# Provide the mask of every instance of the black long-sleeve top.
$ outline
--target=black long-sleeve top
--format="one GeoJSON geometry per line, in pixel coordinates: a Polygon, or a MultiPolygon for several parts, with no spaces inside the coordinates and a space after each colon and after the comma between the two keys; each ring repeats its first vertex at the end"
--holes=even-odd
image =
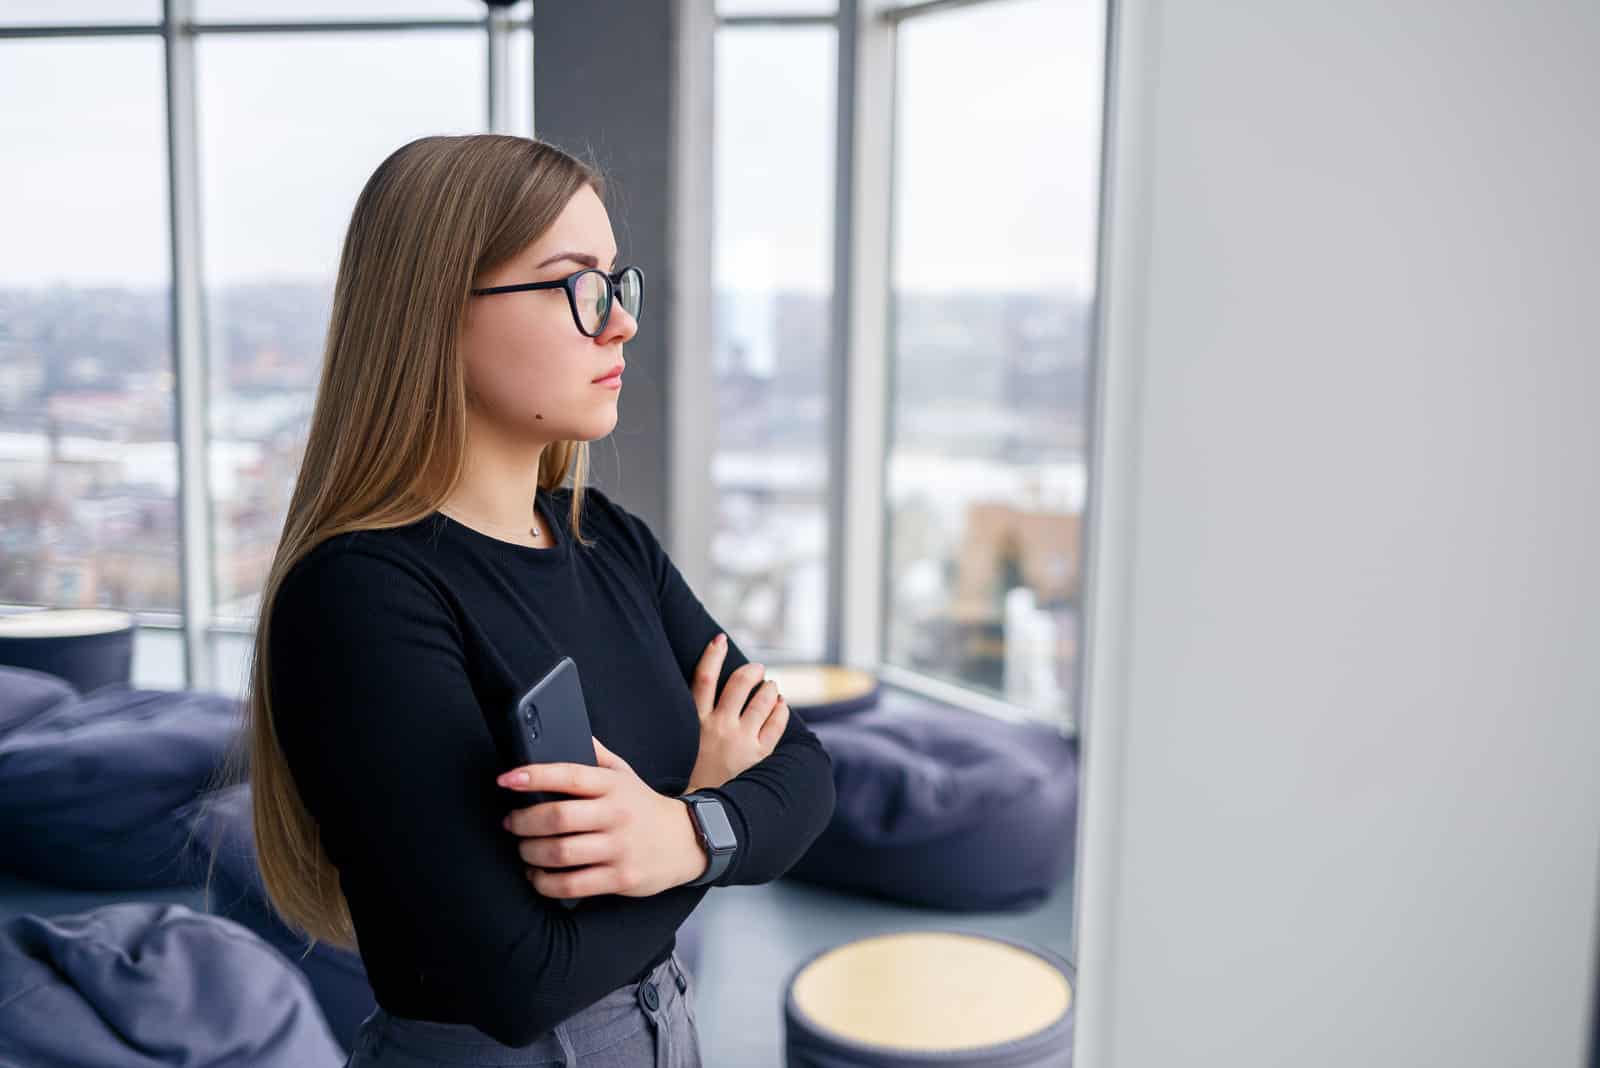
{"type": "MultiPolygon", "coordinates": [[[[581,526],[594,545],[576,544],[566,523],[571,489],[538,492],[536,505],[558,544],[542,550],[493,538],[437,513],[406,527],[346,533],[323,542],[291,569],[272,605],[268,691],[275,729],[300,795],[315,821],[351,911],[360,953],[379,1004],[398,1016],[470,1024],[506,1045],[523,1046],[620,985],[636,982],[673,951],[677,929],[709,889],[681,885],[649,897],[593,896],[570,911],[536,892],[502,816],[530,799],[494,783],[503,766],[489,722],[566,654],[576,662],[593,733],[657,791],[674,796],[684,790],[698,753],[699,721],[690,686],[700,656],[719,629],[643,521],[596,488],[586,489],[581,526]]],[[[831,761],[815,735],[791,709],[786,730],[770,756],[711,792],[722,798],[740,846],[732,865],[711,885],[760,884],[791,868],[828,823],[835,801],[831,761]]],[[[730,637],[716,693],[747,659],[730,637]]]]}

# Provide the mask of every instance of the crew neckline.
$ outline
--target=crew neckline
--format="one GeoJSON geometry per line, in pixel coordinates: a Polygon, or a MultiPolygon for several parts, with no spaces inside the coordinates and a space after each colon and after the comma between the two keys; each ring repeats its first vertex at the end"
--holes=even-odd
{"type": "Polygon", "coordinates": [[[565,529],[552,511],[548,498],[554,491],[539,490],[536,494],[534,506],[556,544],[549,547],[539,547],[510,542],[480,531],[463,523],[440,511],[434,513],[456,537],[478,548],[521,561],[557,562],[568,557],[570,532],[565,529]]]}

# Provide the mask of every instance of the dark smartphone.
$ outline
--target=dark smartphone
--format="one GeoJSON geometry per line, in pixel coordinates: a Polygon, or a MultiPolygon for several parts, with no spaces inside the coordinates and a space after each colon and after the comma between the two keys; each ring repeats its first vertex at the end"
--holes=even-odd
{"type": "MultiPolygon", "coordinates": [[[[567,762],[597,766],[593,738],[576,666],[570,657],[563,656],[540,680],[510,705],[505,722],[502,757],[506,770],[528,764],[567,762]]],[[[527,807],[544,802],[569,799],[574,795],[548,791],[518,792],[512,807],[527,807]]],[[[581,899],[557,898],[568,909],[575,908],[581,899]]],[[[554,872],[576,870],[572,868],[550,868],[554,872]]]]}

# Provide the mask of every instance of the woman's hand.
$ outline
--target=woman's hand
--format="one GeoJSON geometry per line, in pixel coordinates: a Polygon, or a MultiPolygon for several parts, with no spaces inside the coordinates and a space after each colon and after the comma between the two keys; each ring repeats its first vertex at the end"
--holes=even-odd
{"type": "Polygon", "coordinates": [[[726,636],[718,635],[707,647],[697,665],[691,690],[698,710],[701,730],[698,755],[685,792],[708,786],[720,786],[770,755],[786,728],[790,711],[771,679],[763,683],[764,665],[749,662],[731,674],[718,702],[714,691],[726,655],[726,636]]]}
{"type": "Polygon", "coordinates": [[[692,881],[704,872],[710,860],[698,840],[687,803],[658,792],[641,780],[627,763],[594,738],[598,767],[568,762],[535,763],[511,770],[495,780],[502,786],[521,791],[547,791],[576,795],[571,799],[541,802],[510,812],[502,826],[522,838],[517,850],[530,867],[528,877],[540,894],[554,898],[577,898],[604,894],[643,897],[692,881]],[[548,872],[545,868],[580,867],[572,872],[548,872]]]}

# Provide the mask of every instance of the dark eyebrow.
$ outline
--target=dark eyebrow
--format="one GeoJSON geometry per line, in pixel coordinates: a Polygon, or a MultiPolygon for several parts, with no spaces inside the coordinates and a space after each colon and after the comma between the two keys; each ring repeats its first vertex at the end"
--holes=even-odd
{"type": "MultiPolygon", "coordinates": [[[[534,268],[537,270],[563,259],[571,260],[591,268],[598,267],[598,258],[592,254],[569,251],[565,251],[553,255],[543,261],[534,268]]],[[[615,267],[615,256],[611,265],[615,267]]]]}

